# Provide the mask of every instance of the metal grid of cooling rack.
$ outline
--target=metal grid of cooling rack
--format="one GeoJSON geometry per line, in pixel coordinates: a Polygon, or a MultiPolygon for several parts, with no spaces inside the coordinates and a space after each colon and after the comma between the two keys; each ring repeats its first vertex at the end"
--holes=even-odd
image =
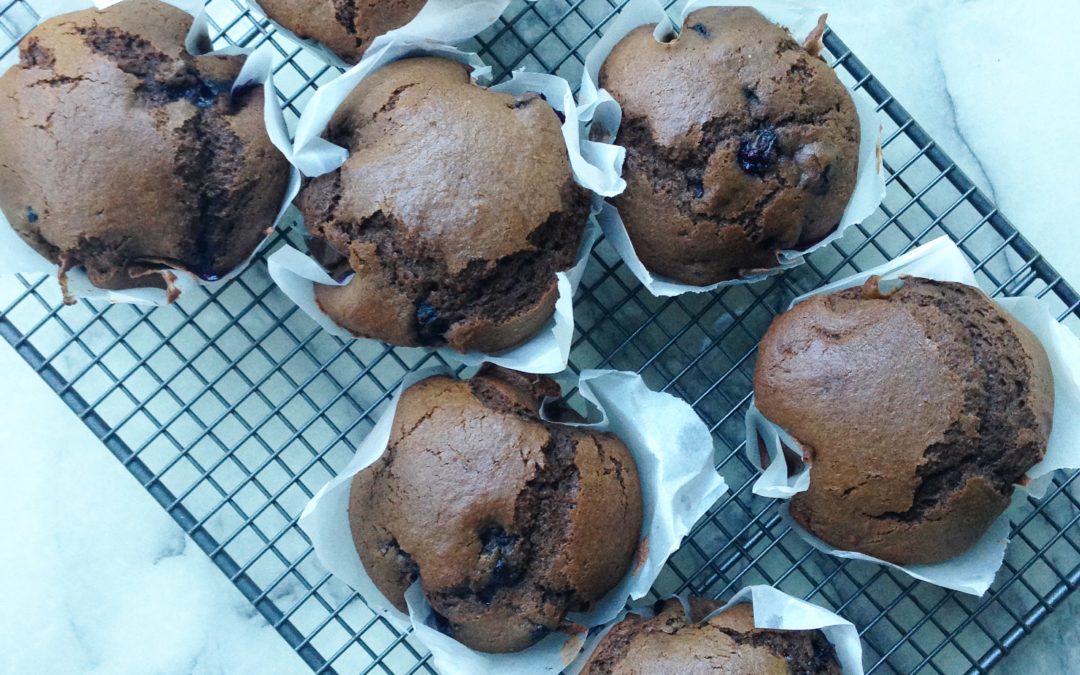
{"type": "MultiPolygon", "coordinates": [[[[295,521],[310,495],[346,463],[406,372],[440,360],[426,351],[340,341],[322,332],[273,287],[262,264],[256,264],[217,294],[189,293],[174,305],[152,311],[87,302],[64,308],[54,280],[0,280],[0,332],[56,391],[312,668],[319,673],[432,673],[424,648],[373,615],[357,595],[321,570],[295,521]]],[[[754,470],[743,456],[742,416],[748,402],[755,346],[774,314],[798,294],[896,256],[943,233],[955,239],[976,266],[981,285],[994,294],[1039,296],[1075,331],[1080,331],[1080,299],[840,41],[829,32],[826,55],[847,84],[882,110],[888,197],[874,216],[791,273],[757,284],[699,296],[657,300],[644,291],[606,243],[599,243],[576,303],[577,327],[571,359],[572,369],[607,367],[638,371],[653,386],[689,400],[715,433],[717,465],[733,488],[698,524],[655,585],[657,596],[683,590],[720,598],[749,583],[767,583],[838,610],[861,629],[868,672],[982,672],[990,668],[1080,583],[1080,504],[1075,474],[1059,476],[1044,501],[1022,503],[1013,518],[1013,541],[996,585],[981,599],[939,589],[879,566],[830,558],[812,551],[780,522],[776,502],[751,495],[754,470]]],[[[625,0],[515,0],[503,17],[472,44],[501,77],[517,67],[554,72],[577,82],[583,57],[625,0]]],[[[270,40],[278,51],[277,85],[291,125],[313,91],[337,72],[245,10],[240,0],[209,0],[208,9],[219,40],[253,47],[270,40]]],[[[0,57],[10,53],[49,0],[0,0],[0,57]]],[[[271,248],[298,235],[282,230],[271,248]]]]}

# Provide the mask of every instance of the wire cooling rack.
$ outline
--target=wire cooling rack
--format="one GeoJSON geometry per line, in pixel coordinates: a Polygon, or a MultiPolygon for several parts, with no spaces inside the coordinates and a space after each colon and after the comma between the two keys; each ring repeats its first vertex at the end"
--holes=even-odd
{"type": "MultiPolygon", "coordinates": [[[[13,278],[0,281],[0,332],[171,515],[316,673],[433,673],[423,647],[372,614],[359,596],[321,570],[296,520],[309,497],[345,464],[406,372],[440,360],[426,351],[339,340],[321,331],[274,288],[260,262],[218,293],[189,292],[173,306],[152,310],[87,302],[63,308],[55,280],[13,278]]],[[[868,672],[983,672],[990,668],[1080,583],[1080,508],[1074,474],[1060,475],[1045,500],[1021,503],[1012,520],[1013,540],[996,584],[983,599],[949,592],[872,564],[834,559],[811,550],[781,523],[776,503],[749,492],[755,471],[744,457],[742,418],[749,400],[756,343],[775,314],[796,295],[884,261],[944,233],[956,240],[975,266],[979,280],[988,293],[1039,297],[1075,331],[1080,331],[1079,298],[831,31],[825,38],[828,59],[857,96],[869,96],[882,112],[888,196],[875,215],[794,271],[754,285],[661,301],[645,292],[605,242],[598,245],[576,302],[577,331],[571,356],[572,370],[602,367],[639,371],[653,388],[667,390],[691,402],[715,434],[717,465],[733,489],[696,526],[653,588],[657,596],[684,590],[721,598],[748,584],[766,583],[838,610],[861,629],[868,672]]],[[[514,0],[502,19],[472,44],[500,77],[517,68],[555,72],[576,83],[584,56],[621,6],[622,0],[514,0]]],[[[235,0],[211,0],[208,7],[218,42],[255,46],[271,40],[278,52],[277,84],[291,125],[313,92],[337,73],[235,0]]],[[[0,56],[10,53],[50,0],[0,0],[0,56]]],[[[281,230],[270,250],[298,236],[281,230]]]]}

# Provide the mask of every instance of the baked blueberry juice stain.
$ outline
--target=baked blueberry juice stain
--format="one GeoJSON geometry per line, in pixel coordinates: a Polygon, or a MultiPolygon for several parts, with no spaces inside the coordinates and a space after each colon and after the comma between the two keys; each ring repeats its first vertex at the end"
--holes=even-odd
{"type": "Polygon", "coordinates": [[[689,28],[693,31],[698,34],[705,39],[709,39],[711,35],[710,31],[701,23],[696,23],[689,28]]]}
{"type": "Polygon", "coordinates": [[[777,160],[777,135],[773,129],[766,127],[746,135],[741,139],[737,157],[740,166],[744,172],[760,177],[775,165],[777,160]]]}
{"type": "Polygon", "coordinates": [[[687,183],[687,188],[691,193],[695,199],[700,199],[704,197],[704,188],[703,183],[700,179],[690,178],[688,176],[687,183]]]}
{"type": "Polygon", "coordinates": [[[445,319],[441,318],[439,310],[425,301],[421,301],[416,307],[416,317],[418,328],[418,336],[421,343],[426,346],[439,343],[443,340],[444,335],[449,328],[449,324],[445,319]]]}

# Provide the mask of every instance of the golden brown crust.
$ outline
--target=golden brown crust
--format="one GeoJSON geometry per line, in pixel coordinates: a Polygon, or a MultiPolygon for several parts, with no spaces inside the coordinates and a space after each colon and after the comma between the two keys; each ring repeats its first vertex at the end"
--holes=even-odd
{"type": "Polygon", "coordinates": [[[314,40],[322,44],[347,63],[356,63],[377,36],[408,24],[426,4],[426,0],[259,0],[259,5],[269,17],[301,38],[314,40]]]}
{"type": "Polygon", "coordinates": [[[839,675],[841,671],[833,648],[820,631],[776,631],[755,629],[752,605],[746,603],[737,605],[704,621],[704,616],[719,608],[719,603],[691,598],[690,603],[695,616],[689,621],[681,603],[674,599],[666,601],[651,620],[632,613],[611,630],[597,646],[581,675],[668,675],[675,673],[694,675],[743,675],[750,673],[765,675],[839,675]]]}
{"type": "Polygon", "coordinates": [[[56,17],[40,24],[20,44],[20,62],[0,78],[0,206],[17,232],[40,253],[65,269],[83,265],[94,285],[109,288],[161,285],[160,268],[183,268],[209,280],[223,276],[245,261],[264,239],[282,202],[288,179],[287,162],[271,143],[264,126],[261,87],[232,95],[229,90],[244,61],[242,57],[190,56],[183,45],[192,21],[190,15],[157,0],[127,0],[102,11],[92,9],[56,17]]]}
{"type": "Polygon", "coordinates": [[[639,27],[617,44],[603,65],[599,81],[623,107],[623,120],[616,142],[628,148],[625,167],[626,191],[614,200],[639,257],[647,269],[685,284],[706,285],[776,266],[779,249],[802,249],[820,240],[836,228],[853,191],[857,172],[860,128],[852,97],[827,65],[801,48],[784,28],[777,27],[751,8],[707,8],[691,13],[679,38],[660,44],[653,37],[654,26],[639,27]]]}
{"type": "Polygon", "coordinates": [[[902,564],[929,563],[955,557],[975,543],[1008,504],[1014,485],[1045,454],[1053,406],[1052,375],[1043,349],[1034,338],[978,289],[960,284],[909,278],[893,294],[880,294],[875,277],[864,287],[810,298],[777,318],[761,342],[754,382],[756,401],[763,414],[793,435],[811,456],[811,488],[791,499],[790,512],[797,521],[828,544],[902,564]]]}
{"type": "Polygon", "coordinates": [[[556,275],[573,265],[588,216],[589,194],[574,182],[558,118],[552,108],[537,95],[512,96],[475,86],[463,64],[439,58],[410,58],[384,66],[361,83],[334,115],[326,136],[352,153],[340,171],[313,179],[298,201],[310,233],[343,256],[359,278],[349,290],[316,291],[322,306],[332,319],[358,336],[381,338],[400,345],[450,346],[459,351],[501,352],[525,341],[543,327],[553,314],[558,292],[556,275]]]}
{"type": "Polygon", "coordinates": [[[483,651],[502,652],[523,649],[558,627],[567,611],[587,606],[613,588],[628,571],[638,543],[643,515],[637,468],[627,448],[614,435],[543,423],[536,417],[541,399],[559,392],[551,379],[486,366],[469,382],[441,376],[420,381],[401,394],[386,454],[353,480],[349,511],[356,548],[372,580],[391,601],[404,610],[404,592],[418,576],[431,606],[447,621],[449,632],[464,644],[483,651]]]}

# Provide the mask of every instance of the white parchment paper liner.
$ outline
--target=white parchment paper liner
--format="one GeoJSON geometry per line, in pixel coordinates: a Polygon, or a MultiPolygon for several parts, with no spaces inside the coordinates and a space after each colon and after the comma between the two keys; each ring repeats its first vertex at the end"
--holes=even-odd
{"type": "MultiPolygon", "coordinates": [[[[509,4],[510,0],[428,0],[419,13],[407,24],[377,37],[365,48],[364,58],[375,53],[392,42],[401,41],[419,43],[424,41],[452,45],[465,41],[477,35],[495,22],[509,4]]],[[[314,40],[299,37],[289,29],[274,22],[275,27],[296,42],[309,48],[329,63],[343,69],[349,69],[352,64],[346,62],[328,48],[314,40]]],[[[262,15],[267,15],[256,0],[245,0],[247,6],[262,15]]]]}
{"type": "MultiPolygon", "coordinates": [[[[832,612],[766,585],[755,585],[742,588],[722,607],[704,617],[703,622],[739,604],[748,603],[753,604],[754,624],[756,628],[774,630],[820,630],[834,647],[844,675],[862,675],[864,671],[862,663],[862,648],[857,629],[852,623],[832,612]]],[[[571,665],[565,670],[565,675],[579,675],[600,642],[614,626],[624,619],[628,613],[634,613],[647,618],[655,616],[651,603],[634,609],[630,612],[624,611],[609,625],[589,636],[582,651],[571,665]]],[[[688,619],[690,614],[686,597],[679,595],[688,619]]]]}
{"type": "MultiPolygon", "coordinates": [[[[810,35],[824,12],[820,9],[782,0],[698,0],[685,6],[677,23],[672,23],[659,0],[630,0],[587,56],[578,97],[580,117],[585,125],[597,125],[600,139],[613,141],[621,123],[621,110],[617,102],[598,83],[600,69],[614,46],[633,30],[641,25],[658,24],[654,33],[658,41],[676,34],[689,14],[704,7],[751,6],[771,21],[788,28],[800,44],[810,35]]],[[[852,92],[861,126],[858,175],[854,191],[837,229],[824,239],[804,250],[786,250],[779,253],[778,267],[739,278],[705,286],[683,284],[649,272],[636,254],[617,209],[606,203],[598,216],[603,232],[628,267],[650,292],[659,297],[705,292],[728,286],[753,283],[801,264],[805,256],[839,239],[850,225],[861,222],[872,214],[885,196],[885,183],[879,160],[881,127],[873,104],[858,92],[852,92]]]]}
{"type": "MultiPolygon", "coordinates": [[[[292,148],[273,81],[273,47],[268,44],[252,53],[234,48],[218,50],[212,53],[223,55],[241,55],[250,53],[234,85],[234,90],[252,83],[262,84],[264,93],[264,120],[271,142],[287,157],[291,154],[292,148]]],[[[0,213],[0,265],[0,275],[22,274],[31,278],[58,274],[60,267],[44,258],[18,236],[5,217],[0,213]]],[[[168,290],[155,288],[139,288],[123,290],[100,289],[93,285],[83,269],[79,267],[66,272],[70,297],[151,306],[168,304],[168,290]]],[[[293,175],[275,221],[266,225],[267,236],[245,262],[220,279],[208,282],[185,270],[167,270],[176,277],[172,285],[181,294],[200,285],[212,293],[240,274],[268,241],[270,235],[299,190],[299,177],[293,175]]],[[[191,53],[199,53],[195,46],[204,38],[210,40],[203,5],[200,0],[162,0],[196,17],[185,43],[191,53]]],[[[115,4],[117,0],[53,0],[42,13],[42,20],[62,14],[94,7],[103,8],[115,4]]],[[[0,75],[18,61],[18,50],[13,50],[0,64],[0,75]]]]}
{"type": "MultiPolygon", "coordinates": [[[[1014,506],[1028,495],[1042,498],[1056,469],[1080,467],[1080,339],[1065,326],[1056,321],[1045,304],[1032,297],[995,298],[998,304],[1033,333],[1045,348],[1053,371],[1055,400],[1053,426],[1045,458],[1027,472],[1028,485],[1018,488],[1013,498],[1014,506]]],[[[982,595],[987,591],[1002,563],[1008,540],[1010,507],[972,548],[952,559],[937,564],[900,566],[859,553],[834,549],[798,526],[784,508],[783,517],[811,546],[837,557],[869,561],[890,566],[923,581],[971,594],[982,595]]],[[[793,301],[792,306],[811,296],[861,285],[873,274],[889,281],[905,275],[977,285],[973,271],[960,249],[948,237],[941,237],[880,266],[820,288],[793,301]]],[[[760,468],[759,441],[765,445],[771,462],[753,486],[753,492],[761,496],[786,499],[809,488],[811,467],[805,466],[793,476],[787,477],[787,462],[782,459],[782,444],[798,452],[802,448],[795,439],[767,419],[751,404],[746,420],[747,438],[746,451],[751,461],[760,468]]]]}
{"type": "MultiPolygon", "coordinates": [[[[354,548],[347,512],[351,482],[355,474],[375,461],[385,451],[401,388],[344,471],[319,490],[300,516],[300,524],[312,542],[319,561],[329,571],[362,594],[369,607],[401,628],[413,626],[419,639],[432,651],[434,664],[444,674],[459,673],[512,672],[518,674],[558,673],[575,658],[583,643],[585,630],[612,620],[628,602],[646,596],[664,564],[693,525],[728,488],[713,466],[713,440],[706,426],[687,403],[668,394],[651,391],[637,374],[615,371],[583,371],[578,382],[580,393],[591,404],[589,422],[580,426],[616,433],[632,452],[640,476],[644,514],[638,558],[631,572],[587,613],[571,613],[567,619],[581,627],[575,632],[554,632],[529,649],[518,653],[493,655],[471,650],[431,626],[431,611],[417,582],[406,595],[411,612],[407,616],[394,608],[369,579],[354,548]]],[[[412,374],[404,380],[402,388],[443,371],[432,368],[412,374]]]]}
{"type": "MultiPolygon", "coordinates": [[[[421,54],[453,59],[471,67],[473,79],[482,84],[490,77],[490,70],[477,55],[463,52],[450,46],[402,41],[392,43],[368,57],[317,92],[307,106],[298,124],[292,158],[295,167],[306,176],[315,177],[337,169],[348,159],[348,151],[321,137],[333,114],[344,100],[363,79],[385,65],[408,55],[421,54]]],[[[574,329],[573,298],[600,230],[591,214],[574,266],[558,274],[559,294],[554,315],[540,331],[525,343],[499,354],[460,353],[448,347],[437,350],[444,358],[471,366],[487,362],[531,373],[556,373],[566,369],[574,329]]],[[[575,103],[568,83],[558,76],[517,71],[511,80],[492,87],[493,91],[512,93],[538,92],[565,117],[562,131],[574,177],[580,185],[598,194],[610,194],[618,182],[625,150],[612,145],[583,140],[575,103]]],[[[315,284],[344,285],[348,278],[339,284],[316,262],[292,247],[282,247],[268,259],[269,274],[280,289],[324,329],[341,338],[352,339],[353,335],[326,315],[315,301],[315,284]]]]}

